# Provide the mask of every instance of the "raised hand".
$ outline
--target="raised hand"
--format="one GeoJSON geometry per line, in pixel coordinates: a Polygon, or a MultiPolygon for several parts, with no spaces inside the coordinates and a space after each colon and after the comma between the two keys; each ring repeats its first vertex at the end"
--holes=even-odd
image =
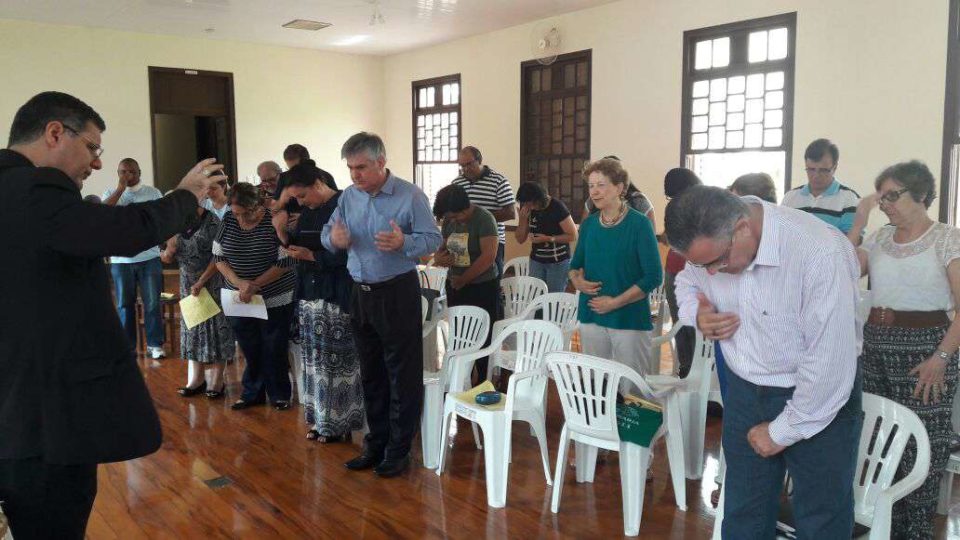
{"type": "Polygon", "coordinates": [[[208,188],[215,182],[223,180],[227,178],[221,174],[214,174],[223,169],[224,165],[216,163],[216,158],[208,158],[197,163],[194,167],[189,170],[181,180],[176,189],[184,189],[191,192],[196,196],[198,201],[202,201],[206,196],[208,188]]]}
{"type": "Polygon", "coordinates": [[[391,231],[387,232],[378,232],[375,236],[375,243],[378,249],[382,251],[395,251],[401,249],[404,243],[404,235],[402,231],[395,221],[390,220],[391,231]]]}
{"type": "Polygon", "coordinates": [[[344,250],[349,248],[351,244],[351,238],[349,230],[340,218],[336,220],[331,229],[330,242],[339,249],[344,250]]]}

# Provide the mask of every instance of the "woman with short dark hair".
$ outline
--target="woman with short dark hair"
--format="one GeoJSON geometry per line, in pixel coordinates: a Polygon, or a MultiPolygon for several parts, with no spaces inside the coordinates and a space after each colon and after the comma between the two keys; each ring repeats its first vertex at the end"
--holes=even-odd
{"type": "Polygon", "coordinates": [[[529,238],[531,242],[529,275],[543,280],[548,285],[548,292],[564,292],[567,285],[570,255],[570,244],[576,241],[578,235],[576,226],[568,209],[560,200],[548,195],[539,183],[528,181],[519,186],[516,197],[519,207],[517,228],[515,232],[516,240],[522,244],[529,238]]]}
{"type": "MultiPolygon", "coordinates": [[[[470,305],[482,308],[489,314],[491,323],[496,320],[500,302],[499,282],[495,260],[499,241],[496,221],[492,213],[477,205],[471,204],[466,190],[459,185],[448,185],[437,193],[433,208],[434,217],[443,221],[441,230],[442,242],[435,256],[435,265],[449,267],[446,289],[449,306],[470,305]]],[[[475,362],[479,383],[486,378],[487,358],[475,362]]],[[[485,345],[490,343],[489,333],[485,345]]]]}
{"type": "MultiPolygon", "coordinates": [[[[863,347],[860,361],[863,372],[863,390],[891,399],[911,409],[921,419],[929,436],[931,451],[929,473],[923,485],[894,506],[892,538],[932,538],[932,524],[938,499],[940,479],[949,458],[952,438],[951,412],[958,381],[958,347],[960,343],[960,317],[948,318],[960,303],[960,229],[932,220],[927,212],[935,197],[935,180],[929,169],[917,160],[887,167],[875,180],[876,192],[863,198],[858,206],[848,238],[858,240],[867,224],[870,211],[878,205],[891,223],[868,235],[858,250],[863,275],[869,275],[873,306],[863,332],[863,347]]],[[[899,479],[912,469],[916,454],[915,444],[910,442],[896,474],[899,479]]]]}
{"type": "Polygon", "coordinates": [[[289,410],[291,388],[288,376],[288,344],[290,323],[293,311],[292,299],[297,277],[290,271],[294,261],[282,247],[271,222],[270,211],[263,206],[257,188],[250,183],[242,182],[233,186],[228,195],[231,211],[226,213],[217,238],[213,244],[213,252],[219,271],[225,278],[224,288],[233,292],[240,302],[249,302],[254,295],[261,295],[266,306],[268,315],[268,320],[246,317],[228,317],[246,361],[243,377],[243,389],[240,399],[231,406],[238,410],[265,403],[267,394],[277,410],[289,410]]]}

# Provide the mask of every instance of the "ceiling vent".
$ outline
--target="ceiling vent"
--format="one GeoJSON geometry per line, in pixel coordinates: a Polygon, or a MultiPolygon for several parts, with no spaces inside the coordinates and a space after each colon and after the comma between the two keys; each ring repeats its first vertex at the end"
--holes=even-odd
{"type": "Polygon", "coordinates": [[[302,19],[296,19],[282,25],[284,28],[300,30],[315,31],[331,26],[331,23],[328,23],[302,19]]]}

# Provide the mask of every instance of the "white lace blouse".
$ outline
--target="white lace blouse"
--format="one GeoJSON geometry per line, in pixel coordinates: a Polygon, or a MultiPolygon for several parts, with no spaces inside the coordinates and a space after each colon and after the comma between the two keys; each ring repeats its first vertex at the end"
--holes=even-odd
{"type": "Polygon", "coordinates": [[[901,244],[892,240],[896,227],[886,226],[868,236],[859,248],[869,255],[869,274],[874,306],[906,311],[953,311],[954,305],[946,270],[950,262],[960,257],[960,229],[941,223],[934,223],[926,232],[914,241],[901,244]]]}

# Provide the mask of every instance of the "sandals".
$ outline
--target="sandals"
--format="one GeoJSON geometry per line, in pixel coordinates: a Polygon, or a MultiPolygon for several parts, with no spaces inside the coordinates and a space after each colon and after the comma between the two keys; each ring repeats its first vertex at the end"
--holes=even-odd
{"type": "Polygon", "coordinates": [[[225,393],[226,384],[225,383],[221,385],[220,390],[208,390],[204,393],[206,398],[212,400],[220,399],[224,397],[225,393]]]}
{"type": "Polygon", "coordinates": [[[306,437],[307,440],[314,441],[321,444],[325,444],[343,442],[349,439],[348,435],[343,434],[326,436],[321,434],[318,430],[312,429],[307,432],[306,437]]]}
{"type": "Polygon", "coordinates": [[[307,433],[306,435],[306,439],[312,441],[319,439],[321,435],[318,431],[314,429],[310,429],[307,433]]]}

